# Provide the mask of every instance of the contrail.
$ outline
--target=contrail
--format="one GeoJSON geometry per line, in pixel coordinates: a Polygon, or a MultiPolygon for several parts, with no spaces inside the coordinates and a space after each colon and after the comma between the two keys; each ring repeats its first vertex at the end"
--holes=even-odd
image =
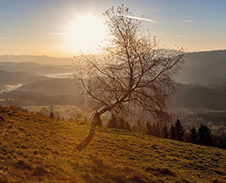
{"type": "Polygon", "coordinates": [[[158,23],[156,21],[149,19],[141,17],[132,16],[128,15],[123,15],[128,18],[140,20],[144,21],[148,21],[154,23],[158,23]]]}

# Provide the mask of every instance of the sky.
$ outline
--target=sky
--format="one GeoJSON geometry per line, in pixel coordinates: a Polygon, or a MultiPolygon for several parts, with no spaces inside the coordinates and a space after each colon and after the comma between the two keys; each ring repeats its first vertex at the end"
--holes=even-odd
{"type": "Polygon", "coordinates": [[[160,45],[166,48],[175,48],[175,46],[182,47],[188,52],[200,51],[219,50],[226,49],[226,0],[123,0],[51,0],[0,0],[0,55],[44,55],[56,57],[71,57],[81,51],[89,50],[90,52],[97,53],[95,49],[107,39],[106,27],[103,22],[105,18],[102,13],[113,6],[116,7],[122,4],[129,8],[134,17],[144,17],[142,24],[143,27],[149,29],[151,34],[157,36],[160,45]]]}

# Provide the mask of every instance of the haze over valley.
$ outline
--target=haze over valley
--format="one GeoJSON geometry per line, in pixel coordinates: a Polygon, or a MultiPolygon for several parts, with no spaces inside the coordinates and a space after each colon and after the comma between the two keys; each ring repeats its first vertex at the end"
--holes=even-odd
{"type": "MultiPolygon", "coordinates": [[[[0,76],[1,74],[0,87],[1,91],[0,98],[0,104],[5,105],[32,106],[68,105],[82,106],[81,97],[82,87],[72,80],[73,73],[72,64],[65,65],[56,58],[41,56],[40,57],[34,56],[5,56],[0,58],[0,76]],[[47,61],[51,59],[51,63],[47,61]],[[25,62],[21,59],[23,58],[25,62]]],[[[186,53],[184,59],[185,59],[186,67],[177,76],[176,80],[180,85],[177,92],[172,97],[170,103],[170,108],[171,112],[191,114],[215,111],[226,111],[226,94],[226,72],[224,72],[226,65],[226,51],[222,50],[218,51],[186,53]]],[[[67,58],[68,62],[69,64],[71,62],[70,58],[67,58]]]]}
{"type": "MultiPolygon", "coordinates": [[[[41,56],[40,57],[34,56],[13,56],[14,60],[11,60],[12,56],[6,57],[8,56],[0,57],[0,73],[1,77],[0,84],[1,93],[7,94],[11,98],[15,97],[9,93],[22,92],[38,93],[44,95],[77,95],[79,89],[75,81],[72,81],[73,69],[70,58],[69,58],[63,60],[68,60],[68,64],[64,65],[65,62],[59,62],[60,59],[41,56]],[[58,64],[50,64],[49,59],[53,62],[58,64]],[[23,63],[22,57],[24,61],[23,63]]],[[[225,106],[222,102],[224,98],[224,94],[226,83],[226,72],[224,72],[226,67],[226,51],[211,51],[205,52],[187,53],[184,58],[186,65],[183,70],[176,77],[176,81],[181,85],[172,102],[172,108],[187,108],[192,109],[201,108],[209,110],[226,110],[225,106]],[[214,101],[214,105],[210,103],[214,101]]]]}

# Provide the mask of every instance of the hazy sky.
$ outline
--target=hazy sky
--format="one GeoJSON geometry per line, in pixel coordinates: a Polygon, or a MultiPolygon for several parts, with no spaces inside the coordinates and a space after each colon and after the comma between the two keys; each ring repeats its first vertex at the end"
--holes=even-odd
{"type": "Polygon", "coordinates": [[[59,57],[71,57],[79,51],[87,48],[92,51],[99,43],[98,41],[106,38],[104,27],[101,23],[104,19],[103,12],[113,6],[117,6],[123,4],[128,7],[134,16],[142,17],[144,14],[144,18],[153,20],[156,22],[147,21],[143,21],[143,26],[149,29],[152,34],[158,37],[160,44],[173,49],[175,45],[184,47],[188,51],[198,51],[222,49],[226,49],[226,0],[128,0],[124,1],[120,0],[35,0],[0,0],[0,55],[6,54],[13,55],[20,55],[24,54],[35,55],[45,55],[59,57]]]}

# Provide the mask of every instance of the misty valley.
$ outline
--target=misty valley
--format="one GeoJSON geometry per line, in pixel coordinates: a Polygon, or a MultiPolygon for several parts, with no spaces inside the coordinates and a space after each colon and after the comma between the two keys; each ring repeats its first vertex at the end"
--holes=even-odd
{"type": "MultiPolygon", "coordinates": [[[[40,56],[38,61],[37,57],[32,58],[31,56],[23,58],[26,61],[31,58],[31,62],[21,62],[22,58],[13,57],[14,60],[8,61],[13,58],[4,56],[0,58],[0,104],[8,106],[13,105],[19,106],[26,108],[30,111],[39,112],[41,111],[48,116],[50,112],[49,106],[53,106],[55,114],[60,118],[69,119],[73,119],[76,115],[74,110],[70,111],[70,108],[75,108],[79,111],[88,111],[91,104],[87,101],[82,101],[80,96],[83,88],[73,80],[73,74],[72,67],[68,61],[68,65],[63,65],[56,59],[54,64],[54,58],[40,56]],[[44,64],[46,59],[49,64],[44,64]]],[[[213,51],[209,52],[186,53],[185,58],[186,66],[183,71],[177,76],[176,81],[180,84],[176,93],[172,96],[169,104],[171,112],[176,116],[181,118],[181,120],[187,130],[200,123],[192,122],[197,119],[203,119],[198,122],[206,124],[213,129],[214,133],[224,133],[226,129],[226,98],[226,74],[223,69],[226,68],[226,51],[213,51]]]]}

